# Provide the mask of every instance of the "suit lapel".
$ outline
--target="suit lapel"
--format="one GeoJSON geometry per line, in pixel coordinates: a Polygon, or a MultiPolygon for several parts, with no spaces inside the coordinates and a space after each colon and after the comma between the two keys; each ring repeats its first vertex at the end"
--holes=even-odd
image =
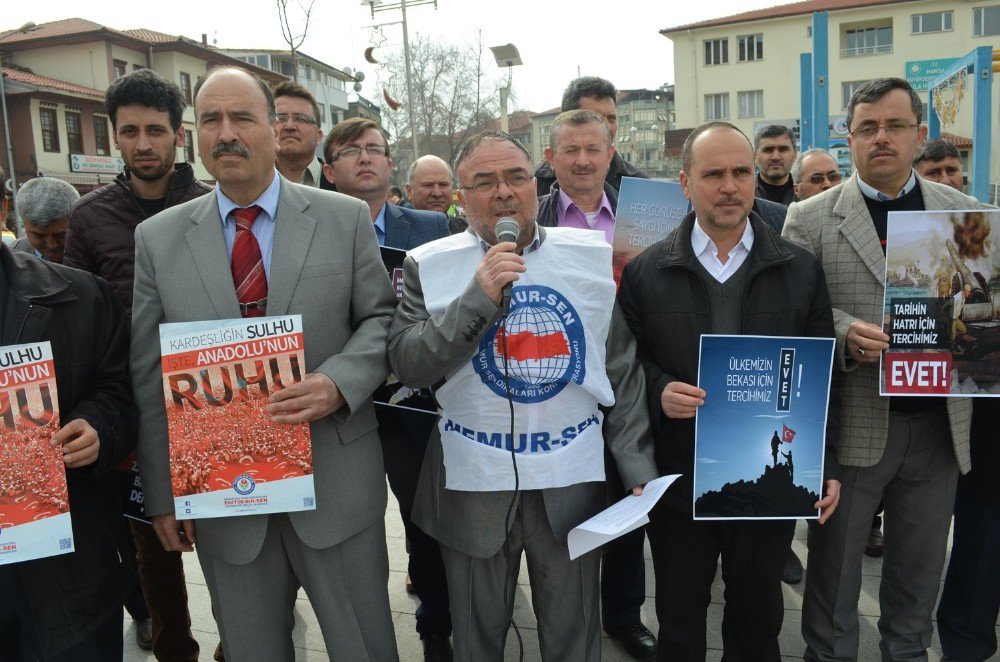
{"type": "Polygon", "coordinates": [[[411,226],[410,222],[403,216],[398,207],[386,202],[384,219],[386,226],[385,246],[394,248],[407,249],[408,245],[411,226]]]}
{"type": "Polygon", "coordinates": [[[219,319],[232,319],[241,317],[221,223],[217,200],[214,192],[201,197],[201,201],[192,217],[193,226],[188,230],[185,236],[206,291],[219,319]]]}
{"type": "Polygon", "coordinates": [[[316,221],[302,213],[309,207],[309,201],[290,184],[282,182],[276,216],[274,240],[271,257],[271,266],[268,293],[267,316],[286,315],[316,227],[316,221]]]}
{"type": "Polygon", "coordinates": [[[857,182],[856,174],[843,184],[844,190],[833,210],[834,215],[843,219],[839,228],[841,232],[876,278],[881,281],[885,273],[885,259],[877,233],[857,182]]]}

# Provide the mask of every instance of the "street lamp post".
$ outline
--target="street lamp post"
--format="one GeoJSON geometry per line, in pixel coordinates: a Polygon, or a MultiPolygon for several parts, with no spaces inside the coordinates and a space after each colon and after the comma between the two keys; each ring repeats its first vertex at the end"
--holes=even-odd
{"type": "Polygon", "coordinates": [[[505,45],[489,47],[494,56],[498,67],[502,67],[506,66],[508,70],[508,78],[506,86],[500,89],[501,111],[501,130],[505,133],[509,131],[508,109],[507,105],[512,83],[512,67],[522,65],[523,63],[519,55],[517,48],[513,44],[509,43],[505,45]]]}
{"type": "Polygon", "coordinates": [[[415,159],[419,157],[418,140],[417,138],[411,68],[406,10],[408,5],[413,6],[432,4],[437,8],[437,0],[400,0],[396,3],[390,4],[384,4],[382,0],[362,0],[361,4],[369,6],[373,20],[376,12],[386,11],[398,9],[401,11],[405,73],[408,101],[408,114],[412,145],[415,159]]]}

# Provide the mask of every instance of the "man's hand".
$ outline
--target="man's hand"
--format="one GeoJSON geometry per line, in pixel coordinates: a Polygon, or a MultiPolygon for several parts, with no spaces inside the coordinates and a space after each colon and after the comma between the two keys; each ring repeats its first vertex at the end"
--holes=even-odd
{"type": "Polygon", "coordinates": [[[633,487],[631,490],[632,495],[637,496],[641,496],[643,492],[644,485],[640,485],[640,486],[633,487]]]}
{"type": "Polygon", "coordinates": [[[825,480],[825,496],[814,504],[814,507],[820,509],[820,516],[818,520],[818,524],[822,525],[832,516],[839,503],[841,483],[837,480],[825,480]]]}
{"type": "Polygon", "coordinates": [[[503,287],[509,283],[518,280],[518,274],[526,271],[523,257],[515,253],[516,247],[515,242],[500,242],[489,249],[477,267],[475,277],[482,290],[493,303],[499,306],[501,302],[501,295],[503,287]]]}
{"type": "Polygon", "coordinates": [[[704,404],[705,391],[698,387],[678,381],[674,381],[667,384],[661,395],[661,407],[665,415],[670,418],[681,419],[694,418],[697,408],[704,404]]]}
{"type": "Polygon", "coordinates": [[[287,387],[271,395],[266,410],[271,416],[272,422],[279,424],[289,424],[309,422],[322,418],[344,406],[346,401],[337,386],[330,377],[322,373],[308,373],[302,381],[287,387]]]}
{"type": "Polygon", "coordinates": [[[195,524],[193,520],[182,520],[179,527],[174,513],[152,516],[152,525],[165,551],[191,552],[195,543],[195,524]]]}
{"type": "Polygon", "coordinates": [[[888,335],[883,332],[881,327],[870,323],[856,320],[850,324],[845,342],[845,347],[848,357],[859,362],[874,363],[879,361],[881,352],[889,347],[888,343],[889,339],[888,335]]]}
{"type": "Polygon", "coordinates": [[[53,435],[50,442],[52,446],[62,446],[64,464],[69,468],[74,468],[86,466],[95,462],[98,457],[100,446],[100,442],[96,431],[85,419],[72,419],[53,435]]]}

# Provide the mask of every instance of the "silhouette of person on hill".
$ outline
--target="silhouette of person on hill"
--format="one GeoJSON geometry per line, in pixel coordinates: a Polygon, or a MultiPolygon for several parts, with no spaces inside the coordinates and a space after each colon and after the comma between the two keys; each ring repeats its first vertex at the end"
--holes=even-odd
{"type": "Polygon", "coordinates": [[[773,458],[773,466],[776,467],[777,463],[778,449],[781,441],[776,430],[775,430],[771,440],[771,450],[773,458]]]}
{"type": "Polygon", "coordinates": [[[786,459],[786,463],[789,473],[791,479],[794,483],[794,472],[792,456],[792,452],[793,451],[789,450],[788,454],[782,453],[780,454],[786,459]]]}

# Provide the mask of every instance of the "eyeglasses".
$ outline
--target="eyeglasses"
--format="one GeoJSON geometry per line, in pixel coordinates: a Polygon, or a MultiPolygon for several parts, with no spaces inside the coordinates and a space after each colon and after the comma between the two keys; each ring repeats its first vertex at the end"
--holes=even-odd
{"type": "Polygon", "coordinates": [[[495,180],[491,179],[486,179],[478,181],[468,186],[462,186],[461,189],[466,190],[471,190],[478,194],[484,195],[499,190],[499,184],[502,182],[508,186],[511,190],[520,189],[529,183],[532,178],[529,174],[514,174],[504,178],[495,180]]]}
{"type": "Polygon", "coordinates": [[[295,113],[290,115],[286,114],[279,114],[275,115],[275,122],[279,124],[284,124],[290,120],[295,124],[303,125],[308,124],[319,126],[319,123],[311,116],[299,113],[295,113]]]}
{"type": "Polygon", "coordinates": [[[821,185],[827,180],[831,183],[835,184],[841,181],[842,177],[841,173],[837,171],[834,171],[827,174],[819,173],[810,176],[806,181],[816,186],[821,185]]]}
{"type": "Polygon", "coordinates": [[[387,145],[372,144],[368,144],[361,147],[355,146],[346,147],[337,151],[330,161],[331,163],[341,158],[357,158],[363,150],[371,157],[385,157],[388,153],[388,149],[387,145]]]}
{"type": "Polygon", "coordinates": [[[899,136],[908,131],[919,126],[919,122],[911,124],[906,122],[898,121],[890,121],[883,125],[878,125],[871,123],[863,125],[851,132],[851,135],[858,139],[869,140],[875,138],[880,129],[884,129],[888,137],[894,137],[899,136]]]}

